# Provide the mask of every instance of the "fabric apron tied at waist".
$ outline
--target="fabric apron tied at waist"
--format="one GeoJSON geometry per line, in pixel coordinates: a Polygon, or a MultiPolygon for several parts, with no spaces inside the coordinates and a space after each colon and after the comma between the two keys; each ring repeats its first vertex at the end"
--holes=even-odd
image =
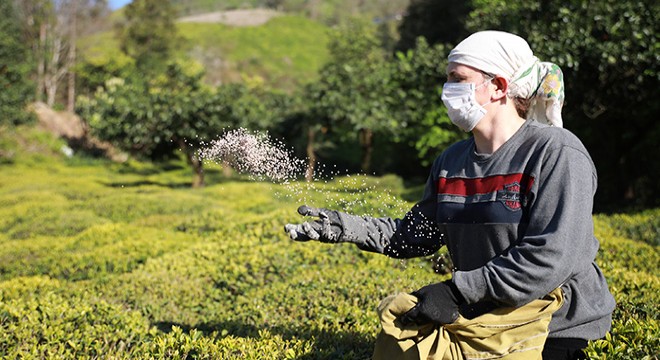
{"type": "Polygon", "coordinates": [[[372,359],[377,360],[413,359],[436,360],[500,359],[511,360],[519,360],[540,359],[548,333],[548,327],[553,313],[561,307],[564,301],[561,289],[557,288],[549,294],[520,307],[501,307],[471,319],[461,316],[453,323],[442,326],[433,324],[402,326],[397,319],[417,304],[417,298],[411,294],[401,293],[384,298],[378,307],[382,330],[377,339],[372,359]]]}

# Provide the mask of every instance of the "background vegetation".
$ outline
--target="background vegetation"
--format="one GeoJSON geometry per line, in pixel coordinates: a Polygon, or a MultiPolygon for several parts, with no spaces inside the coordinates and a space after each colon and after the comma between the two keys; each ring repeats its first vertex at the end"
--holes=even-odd
{"type": "Polygon", "coordinates": [[[654,157],[660,132],[658,121],[658,3],[640,1],[551,1],[449,0],[351,1],[347,0],[183,1],[137,0],[130,6],[111,13],[105,0],[16,0],[0,2],[0,199],[0,357],[13,358],[367,358],[379,327],[374,309],[381,297],[444,279],[442,258],[399,261],[360,252],[352,247],[291,243],[282,232],[282,224],[296,220],[295,207],[304,202],[360,213],[400,216],[417,199],[430,162],[449,144],[466,136],[450,123],[439,100],[448,50],[469,33],[486,28],[507,30],[525,37],[540,58],[558,63],[565,72],[567,99],[564,110],[565,127],[579,135],[595,160],[600,179],[596,202],[596,233],[602,244],[598,260],[618,301],[613,329],[605,340],[589,343],[590,359],[657,359],[658,342],[659,188],[660,162],[654,157]],[[328,182],[294,182],[286,186],[254,182],[193,156],[202,143],[238,127],[267,132],[288,144],[322,174],[324,168],[347,169],[350,175],[328,182]],[[79,115],[82,137],[53,137],[27,108],[34,100],[79,115]],[[277,15],[261,25],[238,27],[219,23],[177,22],[180,16],[268,7],[277,15]],[[123,163],[104,160],[109,144],[130,155],[123,163]]]}
{"type": "MultiPolygon", "coordinates": [[[[448,278],[448,273],[435,273],[432,258],[397,260],[359,251],[354,246],[291,242],[283,232],[283,223],[300,220],[294,211],[300,202],[378,215],[400,216],[419,194],[420,188],[406,188],[397,177],[339,177],[330,182],[275,184],[253,182],[239,176],[226,178],[215,164],[206,170],[210,185],[202,189],[189,188],[189,171],[182,156],[159,166],[142,162],[115,163],[77,156],[67,157],[60,150],[67,144],[31,126],[2,131],[0,147],[18,154],[14,163],[0,165],[0,354],[5,358],[90,359],[94,358],[249,359],[368,359],[379,327],[375,308],[381,298],[399,291],[410,291],[428,283],[448,278]]],[[[597,259],[618,301],[613,329],[606,339],[589,344],[591,359],[656,359],[660,336],[658,307],[660,282],[656,269],[660,259],[657,243],[658,210],[623,216],[596,215],[596,234],[603,244],[597,259]]]]}
{"type": "MultiPolygon", "coordinates": [[[[474,0],[457,3],[449,0],[347,1],[257,0],[246,2],[138,0],[111,14],[104,0],[20,0],[2,9],[9,14],[4,26],[20,28],[2,37],[8,45],[6,78],[15,77],[10,91],[4,93],[9,123],[29,121],[10,118],[11,110],[22,106],[13,99],[26,99],[33,81],[35,98],[82,114],[90,133],[112,142],[118,139],[92,125],[92,117],[113,118],[112,109],[93,99],[107,97],[106,82],[117,76],[125,84],[146,90],[163,85],[157,78],[167,76],[168,64],[198,62],[203,70],[198,82],[209,97],[237,84],[246,88],[245,95],[276,108],[263,107],[264,120],[252,130],[270,131],[294,146],[298,155],[317,161],[368,174],[395,173],[408,179],[425,178],[429,164],[448,144],[465,136],[450,124],[439,99],[447,51],[468,34],[482,29],[500,29],[524,36],[541,59],[556,62],[564,71],[567,95],[564,110],[565,126],[581,138],[595,161],[601,179],[595,205],[597,211],[613,212],[658,206],[660,164],[653,156],[660,131],[657,120],[658,108],[658,3],[639,1],[524,1],[474,0]],[[244,25],[258,13],[215,13],[216,24],[181,16],[209,15],[212,11],[249,10],[257,7],[271,10],[260,25],[232,26],[221,23],[223,16],[242,16],[244,25]],[[15,63],[25,50],[32,50],[27,61],[15,63]]],[[[160,153],[132,144],[123,147],[133,155],[152,158],[167,156],[181,139],[192,141],[189,134],[162,135],[161,128],[176,126],[163,118],[160,125],[150,128],[148,135],[160,153]]],[[[127,128],[144,120],[135,112],[108,122],[127,128]]],[[[161,97],[162,103],[172,104],[188,97],[172,93],[161,97]]],[[[161,103],[145,100],[148,114],[162,113],[161,103]]],[[[189,123],[205,116],[188,110],[189,123]]],[[[118,98],[109,98],[110,103],[123,101],[118,98]]],[[[134,140],[139,143],[146,139],[142,135],[134,140]]],[[[131,93],[119,91],[114,96],[131,93]]]]}

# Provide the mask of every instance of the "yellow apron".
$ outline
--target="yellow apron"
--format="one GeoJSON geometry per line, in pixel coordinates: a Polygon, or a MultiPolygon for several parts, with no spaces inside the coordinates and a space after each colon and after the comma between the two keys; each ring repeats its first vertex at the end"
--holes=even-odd
{"type": "Polygon", "coordinates": [[[535,300],[521,307],[503,307],[471,319],[460,316],[454,323],[441,326],[433,324],[402,326],[397,318],[415,306],[417,299],[413,295],[402,293],[385,298],[378,307],[382,330],[377,339],[372,360],[393,360],[398,359],[413,360],[453,360],[486,359],[521,360],[540,359],[544,344],[548,334],[548,327],[553,313],[561,307],[564,301],[562,291],[558,288],[543,298],[535,300]]]}

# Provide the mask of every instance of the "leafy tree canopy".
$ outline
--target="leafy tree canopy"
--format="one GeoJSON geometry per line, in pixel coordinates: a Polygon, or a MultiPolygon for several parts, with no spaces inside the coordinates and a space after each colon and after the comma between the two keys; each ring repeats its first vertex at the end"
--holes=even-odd
{"type": "Polygon", "coordinates": [[[176,11],[169,0],[134,0],[124,9],[125,22],[116,24],[122,51],[135,59],[137,67],[144,71],[155,71],[162,70],[166,62],[171,58],[179,40],[175,22],[176,16],[176,11]]]}
{"type": "Polygon", "coordinates": [[[21,28],[18,22],[13,2],[3,0],[0,4],[0,90],[0,124],[6,124],[15,125],[27,122],[32,119],[25,109],[27,102],[33,97],[33,87],[29,79],[30,69],[30,62],[25,60],[28,58],[28,52],[21,36],[21,28]]]}
{"type": "Polygon", "coordinates": [[[400,39],[397,45],[397,50],[407,50],[415,47],[418,36],[424,37],[427,42],[431,44],[456,44],[465,37],[468,33],[465,27],[465,22],[472,8],[471,1],[467,0],[463,1],[449,0],[411,0],[406,12],[406,14],[399,26],[400,39]]]}
{"type": "Polygon", "coordinates": [[[93,134],[102,139],[110,141],[135,155],[155,159],[171,157],[179,150],[184,153],[198,177],[194,180],[193,185],[203,185],[202,166],[195,154],[200,145],[220,135],[223,129],[243,127],[260,130],[267,130],[277,125],[287,107],[287,95],[271,92],[266,89],[237,84],[214,88],[203,83],[204,71],[200,65],[187,61],[174,61],[167,64],[164,72],[146,80],[136,76],[126,79],[112,78],[91,97],[80,97],[79,102],[79,111],[88,122],[93,134]]]}

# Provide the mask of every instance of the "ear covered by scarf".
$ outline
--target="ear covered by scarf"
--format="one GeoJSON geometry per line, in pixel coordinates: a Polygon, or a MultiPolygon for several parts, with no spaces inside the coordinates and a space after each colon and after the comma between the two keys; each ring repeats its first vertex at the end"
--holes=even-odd
{"type": "Polygon", "coordinates": [[[499,31],[481,31],[471,35],[456,46],[450,53],[448,58],[449,62],[454,62],[473,67],[486,73],[502,76],[510,80],[508,95],[510,98],[519,97],[532,100],[530,106],[528,117],[544,123],[559,127],[563,125],[561,114],[564,98],[564,88],[563,75],[560,68],[555,64],[547,62],[542,62],[534,55],[527,42],[517,35],[499,31]]]}

